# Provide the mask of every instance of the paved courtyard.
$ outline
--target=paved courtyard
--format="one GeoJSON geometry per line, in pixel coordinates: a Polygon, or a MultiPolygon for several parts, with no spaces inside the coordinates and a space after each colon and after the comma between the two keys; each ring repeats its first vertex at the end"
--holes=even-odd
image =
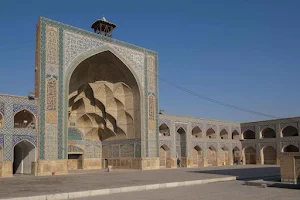
{"type": "Polygon", "coordinates": [[[254,186],[247,186],[243,185],[243,181],[231,181],[229,182],[223,182],[201,185],[173,188],[153,190],[147,191],[126,193],[114,194],[102,196],[98,196],[86,198],[79,198],[82,200],[113,200],[117,199],[128,200],[136,199],[151,200],[155,199],[160,200],[183,200],[181,199],[190,200],[242,200],[240,199],[247,200],[299,200],[300,190],[291,189],[271,188],[262,188],[254,186]]]}
{"type": "Polygon", "coordinates": [[[83,170],[71,171],[71,174],[67,175],[41,177],[27,176],[18,176],[11,178],[0,178],[0,190],[1,198],[18,197],[39,196],[37,195],[73,192],[102,189],[151,184],[161,183],[176,182],[192,180],[200,180],[223,177],[235,176],[239,179],[264,176],[273,176],[279,174],[279,166],[262,166],[250,165],[248,166],[211,167],[203,168],[190,168],[153,170],[146,171],[136,170],[114,170],[113,172],[109,173],[102,170],[83,170]]]}

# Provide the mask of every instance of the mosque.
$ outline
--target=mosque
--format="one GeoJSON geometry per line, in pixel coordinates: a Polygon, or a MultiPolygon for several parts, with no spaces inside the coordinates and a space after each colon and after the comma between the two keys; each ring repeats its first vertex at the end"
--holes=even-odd
{"type": "Polygon", "coordinates": [[[173,115],[167,114],[160,110],[158,105],[157,52],[120,41],[112,38],[112,33],[116,25],[103,18],[95,21],[91,27],[93,31],[88,31],[45,18],[40,18],[36,27],[35,78],[34,91],[27,96],[19,96],[0,94],[0,177],[7,177],[16,174],[29,174],[37,176],[60,174],[67,174],[68,170],[83,169],[101,169],[111,165],[115,168],[145,169],[176,168],[178,158],[180,162],[180,167],[196,167],[217,166],[239,164],[279,164],[280,152],[299,152],[300,138],[299,134],[300,126],[300,117],[242,123],[173,115]]]}

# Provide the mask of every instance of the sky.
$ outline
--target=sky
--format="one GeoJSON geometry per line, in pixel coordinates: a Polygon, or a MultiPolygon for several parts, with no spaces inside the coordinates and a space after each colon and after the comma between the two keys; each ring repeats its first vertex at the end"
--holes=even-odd
{"type": "MultiPolygon", "coordinates": [[[[103,15],[110,21],[114,22],[118,26],[114,31],[114,38],[158,52],[158,69],[160,77],[201,95],[240,107],[256,111],[277,117],[300,116],[300,25],[300,1],[296,0],[283,1],[279,0],[240,0],[184,1],[154,0],[148,1],[134,0],[119,1],[79,0],[53,0],[49,1],[35,0],[11,0],[1,2],[0,13],[0,93],[19,95],[26,95],[33,90],[34,80],[35,36],[36,25],[39,17],[42,16],[77,27],[92,31],[90,25],[103,15]]],[[[207,101],[177,89],[159,80],[159,107],[167,113],[181,115],[240,122],[270,119],[266,117],[236,110],[207,101]]]]}

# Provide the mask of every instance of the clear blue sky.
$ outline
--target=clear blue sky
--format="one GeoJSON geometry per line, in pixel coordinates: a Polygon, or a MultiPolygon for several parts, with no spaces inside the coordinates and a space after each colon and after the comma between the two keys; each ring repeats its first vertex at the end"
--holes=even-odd
{"type": "MultiPolygon", "coordinates": [[[[294,0],[285,1],[279,0],[269,0],[191,1],[187,0],[181,1],[143,1],[139,0],[133,1],[128,0],[124,1],[76,0],[71,1],[59,0],[40,1],[34,0],[22,1],[11,0],[1,2],[0,13],[0,22],[1,26],[0,37],[0,93],[24,95],[33,90],[34,75],[35,28],[39,15],[88,30],[92,22],[104,14],[107,19],[117,24],[114,38],[157,51],[159,55],[159,72],[161,76],[193,91],[221,101],[280,117],[296,116],[300,115],[300,25],[300,0],[294,0]]],[[[267,119],[263,117],[234,110],[208,102],[180,91],[160,81],[159,86],[160,108],[169,113],[207,118],[240,121],[249,121],[267,119]]]]}

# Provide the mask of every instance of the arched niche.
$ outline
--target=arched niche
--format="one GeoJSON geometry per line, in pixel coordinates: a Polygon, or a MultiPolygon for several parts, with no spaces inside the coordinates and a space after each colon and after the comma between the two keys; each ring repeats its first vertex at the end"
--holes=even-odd
{"type": "Polygon", "coordinates": [[[182,159],[182,158],[186,157],[186,134],[185,130],[181,127],[176,131],[176,149],[177,157],[182,159]]]}
{"type": "Polygon", "coordinates": [[[141,129],[141,98],[140,87],[134,74],[114,52],[108,48],[106,51],[102,51],[98,54],[94,54],[78,63],[78,65],[71,73],[68,86],[69,104],[69,123],[75,119],[75,124],[80,127],[84,135],[93,135],[89,132],[93,131],[94,135],[98,134],[99,141],[108,140],[127,139],[140,137],[141,129]]]}
{"type": "Polygon", "coordinates": [[[213,146],[211,146],[207,148],[207,156],[206,154],[207,162],[208,166],[217,166],[217,151],[215,147],[213,146]]]}
{"type": "Polygon", "coordinates": [[[293,145],[288,145],[282,148],[282,152],[299,152],[299,148],[293,145]]]}
{"type": "Polygon", "coordinates": [[[14,146],[14,154],[13,159],[14,157],[13,164],[13,174],[32,174],[32,162],[34,162],[36,157],[36,149],[34,145],[30,142],[26,140],[22,140],[14,146]]]}
{"type": "Polygon", "coordinates": [[[14,128],[22,128],[35,129],[36,124],[35,120],[35,116],[29,111],[25,109],[20,111],[14,115],[14,128]]]}
{"type": "Polygon", "coordinates": [[[240,140],[240,135],[238,131],[234,130],[232,133],[232,139],[235,140],[240,140]]]}
{"type": "Polygon", "coordinates": [[[274,129],[270,128],[266,128],[261,131],[261,135],[262,139],[265,138],[276,138],[276,133],[274,129]]]}
{"type": "Polygon", "coordinates": [[[286,127],[282,129],[282,137],[292,137],[297,136],[299,135],[298,130],[298,129],[293,126],[286,126],[286,127]]]}
{"type": "Polygon", "coordinates": [[[247,130],[243,132],[243,139],[255,139],[255,132],[251,130],[247,130]]]}
{"type": "Polygon", "coordinates": [[[224,129],[222,129],[220,133],[220,138],[223,139],[229,139],[229,135],[227,131],[224,129]]]}
{"type": "Polygon", "coordinates": [[[202,134],[202,130],[197,126],[193,128],[192,131],[192,137],[197,138],[203,138],[202,134]]]}
{"type": "Polygon", "coordinates": [[[262,154],[263,164],[270,165],[275,165],[277,161],[277,156],[276,149],[274,147],[270,146],[266,146],[264,147],[263,147],[261,151],[262,151],[262,154]]]}
{"type": "Polygon", "coordinates": [[[201,166],[203,163],[203,152],[200,146],[196,145],[198,146],[196,146],[192,149],[192,153],[193,165],[195,167],[201,166]]]}
{"type": "Polygon", "coordinates": [[[206,137],[210,139],[216,139],[217,137],[217,135],[214,129],[210,128],[206,131],[206,137]]]}
{"type": "Polygon", "coordinates": [[[170,136],[170,130],[168,126],[164,123],[159,126],[159,130],[160,136],[170,136]]]}
{"type": "Polygon", "coordinates": [[[246,147],[244,150],[244,155],[245,161],[244,159],[245,164],[256,164],[256,151],[253,147],[249,146],[251,147],[246,147]]]}
{"type": "Polygon", "coordinates": [[[163,168],[167,168],[165,167],[169,168],[171,167],[170,164],[172,163],[168,163],[170,159],[170,148],[165,144],[161,146],[160,145],[159,154],[160,167],[163,168]]]}

